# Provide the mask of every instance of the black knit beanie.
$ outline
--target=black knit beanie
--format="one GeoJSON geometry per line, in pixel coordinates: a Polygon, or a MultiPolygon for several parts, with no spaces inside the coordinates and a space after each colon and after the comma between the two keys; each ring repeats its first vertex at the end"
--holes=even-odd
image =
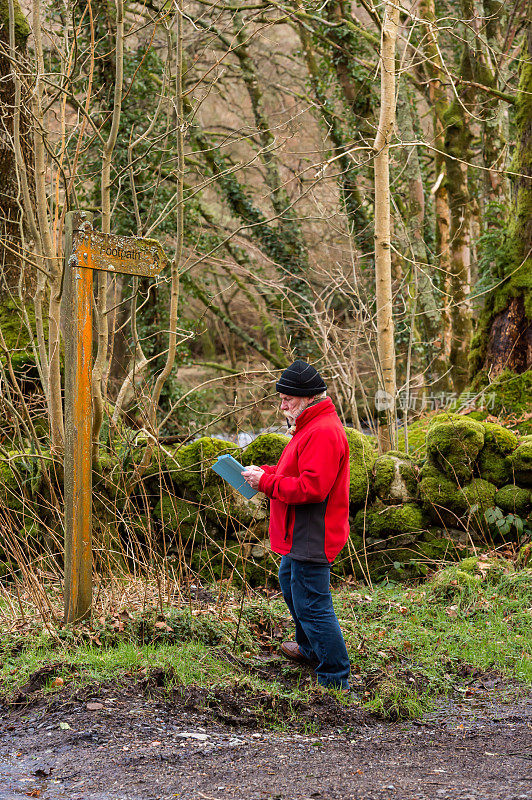
{"type": "Polygon", "coordinates": [[[327,388],[321,376],[314,367],[302,360],[298,359],[286,369],[285,369],[276,385],[276,391],[290,396],[305,397],[311,397],[326,391],[327,388]]]}

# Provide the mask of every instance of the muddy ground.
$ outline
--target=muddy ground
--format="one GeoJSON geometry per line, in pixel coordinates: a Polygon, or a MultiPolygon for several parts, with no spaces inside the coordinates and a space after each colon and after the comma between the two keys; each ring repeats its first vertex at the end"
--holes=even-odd
{"type": "Polygon", "coordinates": [[[0,800],[36,797],[46,800],[169,800],[413,800],[532,800],[532,697],[498,679],[477,679],[420,721],[382,722],[368,713],[356,702],[344,707],[331,697],[318,695],[294,708],[263,695],[253,696],[241,689],[206,691],[193,688],[168,694],[164,676],[156,672],[139,681],[138,676],[118,685],[93,686],[44,697],[37,690],[48,675],[37,675],[29,690],[0,708],[0,800]],[[271,728],[295,712],[295,719],[282,730],[271,728]]]}

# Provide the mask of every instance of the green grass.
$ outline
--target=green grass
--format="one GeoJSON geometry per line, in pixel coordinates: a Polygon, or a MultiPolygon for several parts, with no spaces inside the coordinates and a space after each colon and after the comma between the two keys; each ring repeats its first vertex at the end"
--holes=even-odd
{"type": "Polygon", "coordinates": [[[437,597],[427,588],[408,590],[392,588],[374,590],[367,602],[354,606],[353,598],[344,592],[338,596],[336,606],[354,663],[363,673],[370,661],[376,666],[385,667],[395,665],[415,669],[443,686],[449,676],[464,663],[485,671],[493,669],[508,677],[532,684],[532,624],[531,599],[525,594],[512,598],[492,586],[486,586],[464,600],[458,591],[454,597],[437,597]]]}
{"type": "MultiPolygon", "coordinates": [[[[433,705],[436,697],[457,690],[464,682],[464,668],[495,672],[520,685],[532,685],[532,569],[515,570],[506,562],[497,562],[494,570],[471,559],[448,568],[434,579],[418,587],[378,586],[373,590],[344,586],[334,592],[334,601],[353,664],[353,685],[361,687],[363,704],[388,717],[418,716],[433,705]]],[[[215,609],[191,616],[188,609],[166,609],[164,623],[156,612],[127,618],[118,630],[115,617],[80,629],[63,629],[52,634],[41,631],[3,636],[0,646],[0,694],[12,698],[36,670],[48,664],[59,665],[41,692],[64,691],[64,687],[144,678],[153,669],[164,668],[168,689],[195,684],[207,688],[238,685],[253,694],[259,692],[286,698],[308,699],[308,689],[298,689],[296,677],[288,687],[281,679],[294,673],[291,665],[279,673],[279,680],[269,680],[249,669],[263,644],[279,644],[273,633],[289,616],[282,599],[269,600],[257,598],[245,604],[239,628],[238,645],[232,653],[239,609],[236,604],[218,615],[215,609]],[[52,686],[56,676],[63,677],[63,687],[52,686]]],[[[292,631],[283,629],[283,636],[289,637],[292,631]]]]}

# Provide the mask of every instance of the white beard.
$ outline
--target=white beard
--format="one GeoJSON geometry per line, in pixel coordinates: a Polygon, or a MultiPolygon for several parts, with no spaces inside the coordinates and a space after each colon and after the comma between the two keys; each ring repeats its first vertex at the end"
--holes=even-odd
{"type": "Polygon", "coordinates": [[[309,400],[312,400],[313,398],[302,397],[300,401],[297,405],[293,410],[291,415],[286,414],[285,416],[289,426],[290,427],[294,426],[297,418],[309,405],[309,400]]]}

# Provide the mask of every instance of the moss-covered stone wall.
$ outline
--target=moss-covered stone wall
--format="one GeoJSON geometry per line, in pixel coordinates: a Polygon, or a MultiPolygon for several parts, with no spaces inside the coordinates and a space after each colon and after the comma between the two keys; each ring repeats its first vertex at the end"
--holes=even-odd
{"type": "MultiPolygon", "coordinates": [[[[471,547],[492,547],[508,541],[526,544],[532,533],[532,436],[520,436],[499,424],[446,413],[433,416],[418,443],[416,458],[397,450],[378,457],[371,439],[352,429],[347,430],[350,453],[350,541],[334,565],[334,571],[375,579],[407,579],[427,574],[444,560],[463,558],[471,547]]],[[[137,441],[126,453],[122,442],[115,442],[115,455],[102,459],[94,479],[94,512],[98,530],[109,530],[110,542],[134,540],[139,547],[155,547],[165,558],[185,559],[192,568],[215,580],[223,577],[255,583],[275,580],[277,557],[270,553],[268,543],[268,501],[260,494],[247,502],[210,468],[219,455],[230,452],[244,463],[276,464],[289,438],[278,434],[262,434],[242,451],[234,444],[215,438],[203,437],[187,445],[161,448],[141,480],[134,475],[143,453],[137,441]]],[[[0,460],[0,506],[22,525],[32,521],[51,527],[46,518],[47,505],[38,499],[47,487],[33,453],[12,454],[0,460]]]]}

